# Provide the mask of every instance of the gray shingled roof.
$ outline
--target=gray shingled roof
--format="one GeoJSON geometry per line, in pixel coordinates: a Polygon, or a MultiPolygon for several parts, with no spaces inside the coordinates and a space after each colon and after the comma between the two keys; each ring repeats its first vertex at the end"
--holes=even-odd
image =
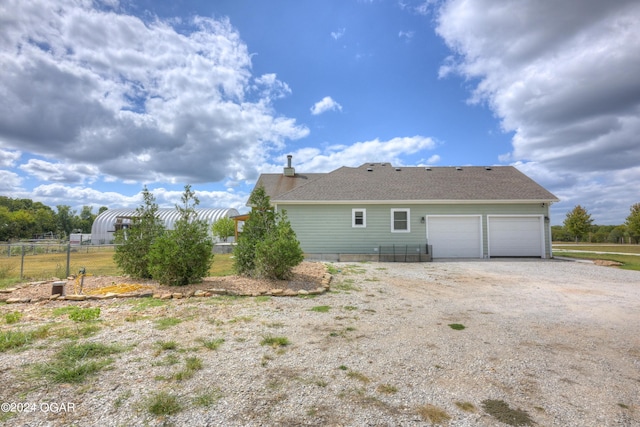
{"type": "Polygon", "coordinates": [[[366,163],[357,168],[343,167],[327,174],[297,174],[293,177],[286,177],[281,174],[265,174],[261,175],[256,186],[263,185],[272,202],[355,201],[469,201],[542,201],[548,202],[559,201],[556,197],[517,169],[511,166],[477,167],[395,167],[387,163],[366,163]]]}

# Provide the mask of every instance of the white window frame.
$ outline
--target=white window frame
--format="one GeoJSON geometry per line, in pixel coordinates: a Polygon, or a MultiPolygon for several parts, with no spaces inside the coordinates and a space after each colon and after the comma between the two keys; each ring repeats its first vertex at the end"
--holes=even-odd
{"type": "Polygon", "coordinates": [[[352,211],[352,228],[366,228],[366,209],[358,208],[353,208],[352,211]],[[356,213],[358,212],[362,212],[362,214],[363,224],[356,224],[356,213]]]}
{"type": "Polygon", "coordinates": [[[396,209],[391,209],[391,232],[394,233],[410,233],[411,231],[411,220],[410,209],[408,208],[394,208],[396,209]],[[398,212],[406,212],[407,216],[407,229],[396,229],[395,226],[395,213],[398,212]]]}

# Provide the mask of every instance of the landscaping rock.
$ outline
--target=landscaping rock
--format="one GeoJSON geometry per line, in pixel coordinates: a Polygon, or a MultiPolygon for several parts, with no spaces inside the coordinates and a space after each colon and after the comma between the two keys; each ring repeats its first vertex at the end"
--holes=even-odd
{"type": "Polygon", "coordinates": [[[72,295],[67,295],[60,299],[63,299],[73,301],[83,301],[87,299],[87,296],[85,295],[71,294],[72,295]]]}
{"type": "Polygon", "coordinates": [[[32,300],[29,298],[9,298],[4,301],[8,304],[23,303],[28,303],[32,300]]]}

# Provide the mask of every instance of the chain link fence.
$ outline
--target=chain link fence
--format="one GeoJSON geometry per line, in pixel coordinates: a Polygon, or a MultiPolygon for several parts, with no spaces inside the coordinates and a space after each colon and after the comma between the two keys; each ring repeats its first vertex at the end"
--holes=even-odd
{"type": "Polygon", "coordinates": [[[77,273],[81,268],[85,268],[87,273],[98,275],[116,275],[120,273],[113,259],[115,245],[72,245],[68,242],[19,242],[8,244],[0,244],[0,280],[48,280],[54,278],[62,279],[77,273]]]}

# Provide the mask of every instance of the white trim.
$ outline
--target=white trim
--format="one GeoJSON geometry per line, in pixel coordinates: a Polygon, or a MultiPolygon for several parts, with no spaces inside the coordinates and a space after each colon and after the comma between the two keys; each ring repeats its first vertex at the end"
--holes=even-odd
{"type": "Polygon", "coordinates": [[[410,217],[411,219],[410,209],[408,208],[393,208],[390,210],[391,214],[391,232],[394,233],[410,233],[411,231],[411,222],[410,217]],[[405,230],[396,230],[395,227],[395,220],[394,216],[395,212],[406,212],[407,214],[407,229],[405,230]]]}
{"type": "Polygon", "coordinates": [[[399,205],[411,205],[420,204],[424,205],[443,204],[462,204],[460,205],[477,204],[537,204],[546,203],[550,205],[560,200],[558,199],[520,199],[506,200],[502,199],[498,200],[466,200],[440,199],[438,200],[272,200],[272,203],[278,203],[290,205],[302,205],[319,204],[323,205],[330,204],[344,204],[367,205],[388,205],[392,204],[399,205]]]}
{"type": "Polygon", "coordinates": [[[366,228],[366,209],[362,208],[353,208],[352,211],[352,228],[366,228]],[[363,224],[361,225],[356,224],[356,215],[355,217],[356,212],[362,212],[363,216],[362,218],[363,220],[363,224]]]}
{"type": "Polygon", "coordinates": [[[541,241],[540,254],[541,258],[546,258],[546,249],[544,219],[544,215],[532,214],[487,214],[487,230],[488,234],[487,241],[487,246],[488,256],[491,257],[491,230],[490,219],[494,217],[501,218],[517,217],[520,218],[538,218],[540,226],[541,241]]]}
{"type": "Polygon", "coordinates": [[[425,215],[426,234],[427,244],[432,244],[429,240],[429,218],[461,218],[465,217],[478,219],[479,240],[480,242],[479,249],[478,258],[483,258],[484,245],[483,226],[483,218],[482,214],[462,214],[458,215],[454,214],[451,215],[443,214],[427,215],[429,214],[425,215]]]}

